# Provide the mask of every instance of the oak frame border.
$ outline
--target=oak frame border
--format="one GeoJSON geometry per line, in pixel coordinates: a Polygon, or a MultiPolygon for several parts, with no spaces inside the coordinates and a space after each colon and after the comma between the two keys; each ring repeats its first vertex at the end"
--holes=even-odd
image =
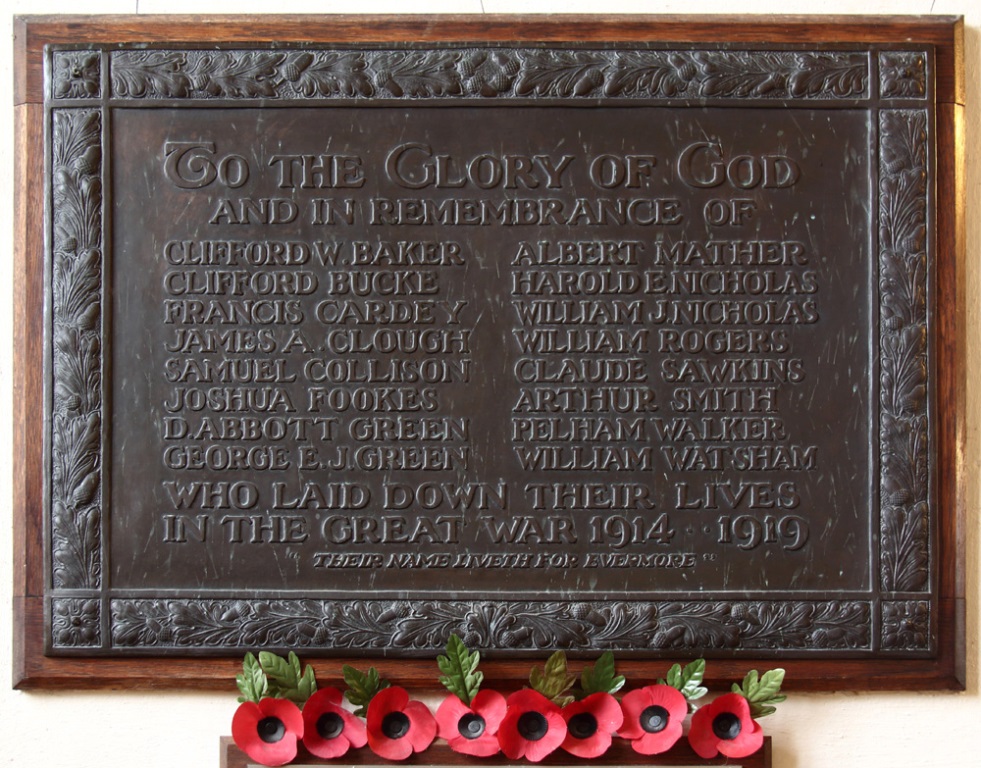
{"type": "MultiPolygon", "coordinates": [[[[782,660],[791,687],[813,690],[858,689],[962,688],[964,684],[964,607],[963,502],[959,490],[964,423],[963,283],[959,280],[964,254],[962,21],[949,17],[705,17],[451,16],[428,19],[342,16],[272,17],[246,21],[232,17],[23,17],[15,21],[16,186],[15,435],[15,687],[74,688],[136,687],[163,680],[171,687],[212,689],[229,683],[240,658],[175,659],[63,658],[44,656],[43,443],[43,272],[44,268],[43,185],[31,181],[43,178],[43,58],[45,44],[96,44],[138,40],[174,46],[212,42],[260,44],[273,41],[358,43],[467,41],[749,43],[901,42],[934,46],[936,66],[937,189],[935,210],[938,263],[936,278],[935,399],[946,407],[936,408],[939,529],[934,553],[939,591],[937,608],[940,644],[935,658],[887,659],[782,660]]],[[[418,687],[433,686],[433,665],[431,660],[403,659],[380,667],[393,680],[418,687]]],[[[737,678],[760,661],[742,658],[713,660],[710,669],[714,681],[737,678]]],[[[658,677],[667,661],[624,660],[619,666],[637,683],[658,677]]],[[[528,662],[491,660],[487,677],[504,682],[524,679],[528,662]]],[[[331,667],[356,659],[331,659],[331,667]]]]}

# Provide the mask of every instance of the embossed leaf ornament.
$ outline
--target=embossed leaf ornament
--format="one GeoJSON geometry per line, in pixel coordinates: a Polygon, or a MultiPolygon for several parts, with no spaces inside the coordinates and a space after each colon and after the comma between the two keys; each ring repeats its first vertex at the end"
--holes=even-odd
{"type": "Polygon", "coordinates": [[[604,56],[593,52],[577,51],[543,51],[528,54],[524,67],[515,84],[515,94],[521,96],[530,95],[560,97],[580,96],[588,94],[599,88],[605,80],[605,70],[610,61],[604,56]]]}
{"type": "Polygon", "coordinates": [[[114,60],[112,70],[112,83],[114,92],[123,97],[143,97],[149,95],[177,98],[185,98],[191,93],[191,82],[185,71],[186,58],[183,53],[168,51],[147,51],[145,52],[121,52],[114,60]]]}
{"type": "Polygon", "coordinates": [[[98,500],[100,477],[97,444],[101,427],[100,414],[92,412],[85,416],[72,416],[59,414],[54,417],[53,434],[57,454],[52,466],[52,472],[56,487],[61,490],[53,501],[52,526],[58,534],[52,551],[53,573],[56,586],[98,588],[101,575],[99,524],[101,520],[100,507],[94,503],[98,500]]]}
{"type": "Polygon", "coordinates": [[[292,84],[296,91],[306,97],[323,96],[360,96],[367,97],[373,95],[375,90],[367,73],[367,62],[363,53],[355,52],[322,52],[317,54],[300,53],[288,58],[281,68],[284,78],[292,84]]]}
{"type": "Polygon", "coordinates": [[[694,54],[702,75],[700,80],[701,96],[757,97],[787,92],[788,78],[796,71],[796,65],[790,54],[780,53],[762,53],[752,58],[735,56],[728,52],[716,51],[707,51],[694,54]]]}
{"type": "Polygon", "coordinates": [[[196,65],[189,73],[193,86],[212,97],[272,97],[276,95],[276,85],[279,75],[277,67],[285,58],[284,54],[260,51],[256,51],[237,56],[227,52],[207,54],[196,60],[196,65]]]}
{"type": "Polygon", "coordinates": [[[630,52],[623,52],[616,56],[611,71],[604,87],[604,93],[609,96],[625,95],[651,98],[675,96],[686,92],[698,76],[698,70],[691,54],[684,53],[630,52]]]}
{"type": "Polygon", "coordinates": [[[466,54],[460,62],[459,67],[468,93],[474,93],[487,97],[493,97],[505,94],[509,91],[521,67],[519,60],[515,55],[504,51],[473,51],[466,54]]]}
{"type": "Polygon", "coordinates": [[[796,70],[789,76],[788,89],[793,97],[829,95],[844,98],[861,95],[866,90],[868,69],[865,55],[842,56],[823,54],[801,53],[795,57],[796,70]]]}
{"type": "Polygon", "coordinates": [[[457,95],[463,92],[460,75],[455,66],[461,54],[454,52],[430,51],[410,51],[406,52],[387,52],[378,55],[374,62],[375,72],[375,82],[379,89],[386,91],[394,96],[429,97],[449,95],[457,95]]]}

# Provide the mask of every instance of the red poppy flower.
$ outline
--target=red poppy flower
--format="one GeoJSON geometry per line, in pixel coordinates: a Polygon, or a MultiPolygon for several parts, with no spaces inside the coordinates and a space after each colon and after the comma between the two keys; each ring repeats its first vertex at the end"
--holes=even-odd
{"type": "Polygon", "coordinates": [[[487,757],[496,754],[500,751],[497,735],[498,729],[506,711],[506,703],[503,695],[494,690],[483,690],[475,694],[468,708],[456,695],[448,696],[441,704],[436,713],[439,737],[445,739],[453,751],[474,756],[487,757]]]}
{"type": "Polygon", "coordinates": [[[286,699],[264,698],[257,703],[249,701],[241,704],[233,716],[232,733],[235,744],[253,760],[266,766],[280,766],[291,762],[297,755],[297,740],[303,737],[304,727],[302,714],[296,704],[286,699]]]}
{"type": "Polygon", "coordinates": [[[367,711],[367,740],[370,747],[380,757],[392,760],[403,760],[415,752],[420,752],[428,748],[436,736],[437,724],[426,705],[418,701],[411,701],[405,688],[394,686],[379,691],[370,701],[367,711]]]}
{"type": "Polygon", "coordinates": [[[510,695],[507,700],[507,711],[498,732],[498,739],[502,750],[507,757],[513,760],[523,757],[532,762],[540,761],[562,744],[567,734],[567,727],[560,708],[540,693],[531,689],[524,689],[510,695]]]}
{"type": "Polygon", "coordinates": [[[745,697],[736,693],[730,693],[722,696],[700,709],[693,715],[688,738],[693,750],[703,758],[714,758],[719,752],[728,757],[739,758],[751,755],[762,746],[764,738],[762,728],[751,718],[749,704],[745,697]]]}
{"type": "Polygon", "coordinates": [[[309,698],[302,710],[304,726],[303,744],[315,756],[326,759],[341,757],[352,747],[359,748],[364,746],[367,740],[365,725],[361,720],[342,707],[343,695],[338,689],[331,687],[320,689],[309,698]]]}
{"type": "Polygon", "coordinates": [[[596,692],[579,701],[570,703],[561,710],[567,725],[567,735],[561,746],[566,751],[579,757],[594,758],[603,754],[610,748],[613,733],[619,729],[623,722],[623,714],[620,705],[611,694],[603,692],[596,692]]]}
{"type": "Polygon", "coordinates": [[[649,755],[660,754],[670,749],[682,735],[683,723],[688,711],[687,701],[680,691],[671,686],[660,684],[646,687],[628,692],[623,698],[621,704],[623,710],[624,722],[619,731],[620,736],[630,740],[634,750],[640,754],[649,755]]]}

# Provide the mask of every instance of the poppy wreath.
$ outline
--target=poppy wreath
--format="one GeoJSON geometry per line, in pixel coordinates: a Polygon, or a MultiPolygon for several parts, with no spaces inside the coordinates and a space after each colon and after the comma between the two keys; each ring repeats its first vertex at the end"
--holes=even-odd
{"type": "Polygon", "coordinates": [[[437,660],[440,682],[449,693],[433,714],[424,702],[412,699],[409,692],[382,679],[374,666],[363,672],[345,664],[341,671],[347,688],[318,687],[312,667],[303,667],[294,652],[283,658],[271,653],[247,654],[236,680],[241,696],[231,725],[234,741],[256,764],[282,766],[297,758],[301,744],[310,755],[331,761],[366,746],[384,760],[401,761],[426,750],[439,737],[455,752],[479,758],[497,755],[537,763],[558,749],[584,760],[603,755],[618,737],[639,754],[651,756],[668,753],[686,732],[690,747],[702,758],[745,758],[763,745],[763,732],[757,720],[775,711],[774,705],[786,698],[780,692],[785,670],[751,671],[731,691],[698,708],[695,702],[709,691],[702,685],[706,664],[704,659],[673,665],[663,680],[622,693],[626,678],[617,674],[613,654],[607,651],[577,674],[570,672],[564,651],[553,652],[542,667],[532,667],[526,687],[505,697],[500,691],[481,688],[485,677],[479,669],[480,655],[453,635],[437,660]]]}

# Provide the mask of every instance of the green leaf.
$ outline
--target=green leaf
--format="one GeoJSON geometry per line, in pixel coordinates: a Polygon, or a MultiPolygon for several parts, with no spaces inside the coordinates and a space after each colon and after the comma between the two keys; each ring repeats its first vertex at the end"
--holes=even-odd
{"type": "Polygon", "coordinates": [[[776,697],[780,690],[785,676],[785,670],[781,668],[768,671],[760,678],[758,686],[754,694],[750,699],[752,701],[771,701],[776,697]]]}
{"type": "Polygon", "coordinates": [[[735,684],[738,689],[738,691],[748,698],[750,692],[754,690],[758,684],[758,674],[757,670],[753,669],[746,674],[741,685],[735,684]]]}
{"type": "Polygon", "coordinates": [[[702,685],[706,664],[705,659],[698,659],[691,662],[682,668],[680,664],[675,664],[669,669],[666,681],[659,681],[677,689],[685,696],[686,700],[690,702],[704,696],[709,690],[702,685]]]}
{"type": "Polygon", "coordinates": [[[297,689],[298,696],[294,700],[298,703],[305,703],[318,689],[313,669],[308,665],[305,669],[298,682],[297,689]]]}
{"type": "Polygon", "coordinates": [[[440,670],[445,674],[438,679],[449,691],[459,697],[462,702],[469,706],[473,698],[478,692],[483,679],[483,673],[477,670],[480,659],[480,655],[478,651],[470,652],[460,638],[455,635],[451,635],[447,643],[445,656],[441,655],[436,658],[440,670]]]}
{"type": "Polygon", "coordinates": [[[348,665],[343,665],[342,670],[345,682],[348,686],[345,696],[351,704],[357,708],[354,714],[358,716],[365,716],[367,712],[367,707],[372,698],[381,690],[389,687],[390,683],[386,680],[382,680],[374,667],[369,668],[366,674],[348,665]]]}
{"type": "Polygon", "coordinates": [[[596,661],[593,667],[586,666],[581,673],[581,686],[584,696],[599,692],[614,694],[625,685],[625,677],[621,675],[616,675],[614,657],[612,652],[606,650],[596,661]]]}
{"type": "Polygon", "coordinates": [[[685,666],[681,675],[682,687],[679,689],[687,700],[691,701],[700,698],[705,695],[708,691],[707,687],[702,686],[706,665],[705,659],[696,659],[685,666]]]}
{"type": "MultiPolygon", "coordinates": [[[[298,676],[290,662],[277,655],[270,652],[262,651],[259,655],[259,663],[270,681],[273,694],[280,698],[278,693],[285,689],[295,688],[298,676]]],[[[295,653],[290,655],[295,657],[295,653]]]]}
{"type": "Polygon", "coordinates": [[[743,695],[749,703],[751,716],[757,718],[771,714],[777,710],[772,705],[786,700],[786,696],[779,693],[785,676],[785,670],[779,668],[765,672],[761,678],[756,670],[750,670],[744,678],[741,686],[734,683],[732,687],[733,692],[743,695]]]}
{"type": "Polygon", "coordinates": [[[268,695],[268,680],[255,656],[251,652],[246,654],[243,663],[243,671],[236,676],[236,683],[241,695],[237,700],[241,703],[248,701],[257,702],[263,697],[268,695]]]}
{"type": "Polygon", "coordinates": [[[298,704],[302,705],[317,689],[314,673],[310,665],[303,669],[299,659],[294,652],[290,652],[287,660],[269,652],[259,652],[259,662],[269,681],[269,691],[267,695],[291,700],[298,704]]]}
{"type": "Polygon", "coordinates": [[[576,674],[568,672],[566,657],[564,651],[556,651],[547,660],[543,671],[537,667],[532,668],[529,679],[532,688],[540,693],[557,705],[563,707],[576,699],[569,693],[576,681],[576,674]]]}

